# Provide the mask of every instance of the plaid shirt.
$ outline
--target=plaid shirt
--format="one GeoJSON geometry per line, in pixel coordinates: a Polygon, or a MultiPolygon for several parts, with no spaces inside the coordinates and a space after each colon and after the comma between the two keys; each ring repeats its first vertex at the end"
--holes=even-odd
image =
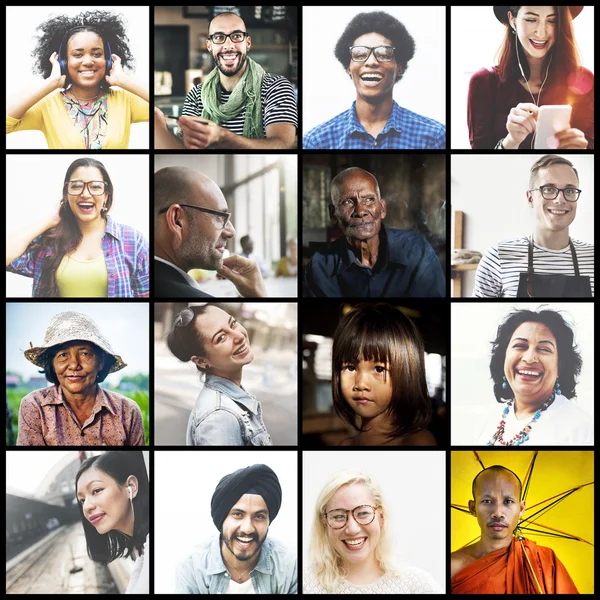
{"type": "Polygon", "coordinates": [[[384,128],[376,138],[367,132],[357,118],[355,101],[350,109],[344,112],[327,122],[312,129],[303,139],[303,149],[387,150],[392,149],[446,149],[446,135],[445,126],[434,120],[400,107],[394,100],[391,114],[384,128]]]}
{"type": "MultiPolygon", "coordinates": [[[[149,248],[148,243],[140,233],[131,227],[116,223],[108,215],[105,233],[102,239],[102,248],[108,273],[108,297],[112,298],[141,297],[149,298],[149,248]]],[[[36,246],[42,236],[39,236],[30,243],[23,255],[13,261],[5,270],[34,279],[32,293],[33,297],[40,297],[40,284],[44,260],[53,254],[52,248],[36,246]]],[[[82,292],[82,298],[86,295],[82,292]]]]}

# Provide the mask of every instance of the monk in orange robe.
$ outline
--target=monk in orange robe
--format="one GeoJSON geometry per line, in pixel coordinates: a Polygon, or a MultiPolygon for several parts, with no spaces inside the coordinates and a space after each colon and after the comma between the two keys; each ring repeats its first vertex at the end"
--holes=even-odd
{"type": "Polygon", "coordinates": [[[525,509],[525,502],[520,500],[522,485],[516,474],[502,466],[496,465],[480,472],[473,482],[473,500],[469,501],[469,511],[477,518],[481,531],[481,537],[478,541],[451,554],[451,594],[554,594],[579,593],[564,566],[552,550],[513,533],[525,509]]]}

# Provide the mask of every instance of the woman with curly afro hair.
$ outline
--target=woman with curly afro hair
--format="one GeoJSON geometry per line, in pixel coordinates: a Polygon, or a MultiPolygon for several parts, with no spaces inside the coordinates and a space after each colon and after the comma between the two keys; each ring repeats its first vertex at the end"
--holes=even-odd
{"type": "Polygon", "coordinates": [[[38,26],[39,33],[34,51],[34,72],[42,75],[44,79],[33,89],[7,101],[6,133],[33,129],[42,131],[50,149],[121,149],[129,147],[130,124],[149,120],[149,92],[146,85],[124,71],[124,67],[132,68],[134,60],[130,50],[123,16],[109,11],[94,10],[81,12],[75,16],[61,15],[53,16],[38,26]]]}

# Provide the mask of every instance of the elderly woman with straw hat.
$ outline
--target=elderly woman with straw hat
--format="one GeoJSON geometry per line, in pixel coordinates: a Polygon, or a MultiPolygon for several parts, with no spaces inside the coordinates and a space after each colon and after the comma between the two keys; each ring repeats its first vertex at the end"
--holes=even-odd
{"type": "Polygon", "coordinates": [[[17,446],[144,446],[144,431],[141,410],[135,402],[121,395],[101,388],[99,384],[111,373],[121,370],[126,365],[120,356],[114,353],[109,343],[101,333],[96,323],[85,314],[70,311],[54,315],[46,332],[43,345],[30,348],[24,352],[26,358],[41,369],[52,386],[32,392],[22,399],[19,411],[17,446]]]}

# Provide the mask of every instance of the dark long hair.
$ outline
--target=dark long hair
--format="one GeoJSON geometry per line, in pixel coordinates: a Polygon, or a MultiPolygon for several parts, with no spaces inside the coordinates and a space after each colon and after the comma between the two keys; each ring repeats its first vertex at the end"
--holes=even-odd
{"type": "Polygon", "coordinates": [[[334,408],[343,420],[359,431],[365,431],[357,423],[357,415],[343,397],[341,389],[341,373],[344,363],[355,363],[362,360],[371,360],[388,364],[392,387],[392,397],[387,413],[395,427],[389,437],[398,437],[425,429],[429,423],[432,412],[432,403],[429,397],[425,375],[424,346],[420,333],[412,321],[391,305],[383,303],[369,304],[359,304],[350,312],[341,318],[334,336],[332,358],[332,388],[334,408]]]}
{"type": "Polygon", "coordinates": [[[77,502],[86,540],[88,555],[93,561],[105,564],[123,556],[135,559],[134,550],[141,554],[146,538],[149,532],[149,480],[142,451],[133,450],[107,451],[99,455],[93,456],[83,461],[77,473],[75,481],[75,491],[81,475],[91,467],[98,468],[114,479],[120,486],[124,486],[128,477],[132,475],[138,479],[138,494],[133,498],[134,516],[134,531],[131,537],[117,530],[110,531],[105,534],[100,534],[92,524],[84,517],[82,503],[77,502]]]}
{"type": "MultiPolygon", "coordinates": [[[[557,83],[562,83],[568,91],[568,81],[577,75],[581,69],[581,59],[576,45],[571,14],[568,6],[554,6],[557,16],[555,31],[555,41],[553,47],[544,59],[542,67],[543,79],[551,56],[552,60],[549,67],[547,84],[549,87],[557,83]]],[[[501,82],[521,79],[521,74],[517,58],[517,43],[521,61],[521,65],[526,77],[529,78],[530,72],[524,49],[518,39],[518,35],[513,34],[509,23],[506,27],[504,39],[498,51],[498,69],[501,82]]],[[[510,11],[515,19],[521,6],[509,6],[510,11]]]]}
{"type": "Polygon", "coordinates": [[[74,161],[67,170],[64,180],[61,205],[59,211],[60,221],[58,225],[45,232],[32,248],[34,251],[43,252],[52,251],[44,260],[42,268],[42,275],[40,281],[40,287],[37,295],[45,297],[58,297],[59,293],[56,281],[56,272],[64,256],[77,248],[83,237],[78,225],[77,220],[68,203],[67,183],[75,170],[80,167],[94,167],[99,169],[102,174],[107,193],[106,210],[101,214],[104,221],[113,203],[113,186],[109,175],[104,165],[98,160],[91,158],[81,158],[74,161]]]}

